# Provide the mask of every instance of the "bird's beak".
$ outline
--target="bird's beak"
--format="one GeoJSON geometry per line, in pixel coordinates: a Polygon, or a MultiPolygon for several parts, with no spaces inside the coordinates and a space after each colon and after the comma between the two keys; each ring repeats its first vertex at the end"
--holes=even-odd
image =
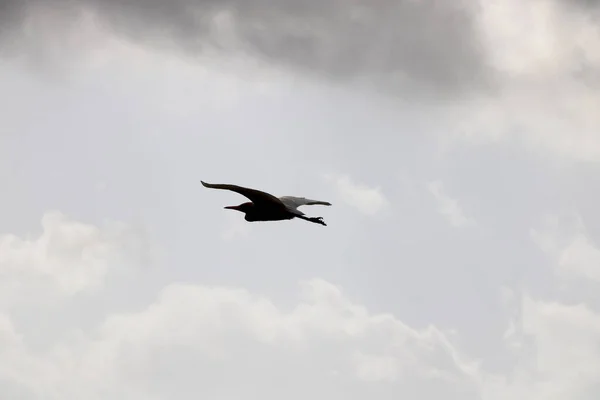
{"type": "Polygon", "coordinates": [[[224,209],[228,209],[235,210],[239,211],[239,210],[238,206],[225,206],[224,209]]]}

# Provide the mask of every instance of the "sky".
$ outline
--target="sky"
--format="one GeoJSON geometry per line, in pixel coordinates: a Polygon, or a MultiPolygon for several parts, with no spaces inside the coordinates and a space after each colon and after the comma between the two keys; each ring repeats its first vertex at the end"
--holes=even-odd
{"type": "Polygon", "coordinates": [[[0,392],[6,400],[324,399],[596,400],[600,393],[600,216],[598,209],[600,160],[600,2],[565,0],[395,0],[244,0],[0,0],[0,187],[0,392]],[[325,218],[326,227],[299,220],[248,224],[240,213],[222,208],[247,201],[236,193],[205,189],[199,180],[253,187],[278,195],[300,196],[332,202],[332,207],[305,206],[304,213],[325,218]]]}

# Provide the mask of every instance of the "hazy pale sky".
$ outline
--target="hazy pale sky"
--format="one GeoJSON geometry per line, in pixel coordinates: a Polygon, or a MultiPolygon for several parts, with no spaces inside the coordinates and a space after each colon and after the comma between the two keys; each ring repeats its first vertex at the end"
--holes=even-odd
{"type": "Polygon", "coordinates": [[[600,3],[592,1],[554,0],[411,0],[270,0],[0,0],[0,199],[0,397],[4,400],[337,399],[492,400],[597,400],[600,395],[600,81],[600,3]],[[303,196],[333,202],[333,207],[307,206],[302,211],[325,219],[327,228],[300,220],[248,224],[240,213],[222,209],[246,201],[235,193],[203,189],[199,181],[240,184],[281,195],[303,196]]]}

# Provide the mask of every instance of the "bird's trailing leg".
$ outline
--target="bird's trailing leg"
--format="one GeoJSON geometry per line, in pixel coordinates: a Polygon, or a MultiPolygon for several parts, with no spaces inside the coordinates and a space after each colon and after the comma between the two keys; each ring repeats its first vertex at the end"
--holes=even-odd
{"type": "Polygon", "coordinates": [[[308,217],[297,215],[296,216],[296,217],[307,221],[323,225],[323,226],[327,226],[322,217],[308,217]]]}

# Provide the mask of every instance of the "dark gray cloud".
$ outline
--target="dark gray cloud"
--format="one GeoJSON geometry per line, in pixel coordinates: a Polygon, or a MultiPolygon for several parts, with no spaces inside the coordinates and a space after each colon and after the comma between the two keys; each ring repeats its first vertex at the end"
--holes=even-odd
{"type": "Polygon", "coordinates": [[[593,8],[597,8],[600,7],[600,0],[562,0],[565,4],[570,5],[576,5],[593,8]]]}
{"type": "Polygon", "coordinates": [[[120,34],[149,43],[168,43],[189,51],[200,52],[207,47],[221,46],[224,51],[233,51],[233,45],[226,45],[214,31],[215,16],[226,12],[236,37],[244,49],[276,65],[335,79],[360,79],[378,83],[385,87],[404,86],[404,81],[415,82],[446,92],[481,87],[486,81],[485,58],[475,31],[473,10],[461,5],[461,1],[419,0],[170,0],[1,0],[0,5],[2,26],[11,21],[13,31],[26,14],[26,9],[43,3],[45,8],[55,4],[54,8],[85,7],[96,11],[109,26],[120,34]]]}

